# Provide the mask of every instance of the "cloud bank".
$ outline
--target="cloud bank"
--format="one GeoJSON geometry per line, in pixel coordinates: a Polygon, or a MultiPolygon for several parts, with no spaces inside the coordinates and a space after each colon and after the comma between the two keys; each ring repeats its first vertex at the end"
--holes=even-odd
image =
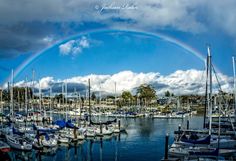
{"type": "MultiPolygon", "coordinates": [[[[53,88],[53,91],[60,92],[61,88],[61,85],[67,83],[68,85],[68,92],[73,93],[75,89],[79,92],[86,90],[88,85],[88,78],[91,82],[91,91],[102,91],[108,93],[114,94],[115,92],[119,95],[123,91],[129,90],[135,93],[135,89],[142,84],[151,84],[155,89],[158,95],[162,95],[168,90],[176,95],[191,94],[204,94],[205,90],[205,72],[199,70],[191,69],[186,71],[178,70],[171,74],[165,76],[158,73],[151,72],[147,73],[137,73],[130,71],[122,71],[118,73],[111,75],[95,75],[79,76],[70,78],[63,80],[57,80],[52,77],[45,77],[39,80],[41,81],[35,83],[35,87],[39,89],[39,84],[40,83],[41,88],[45,90],[51,87],[53,88]]],[[[218,74],[222,90],[227,92],[231,92],[233,79],[230,77],[226,76],[222,74],[218,74]]],[[[216,92],[219,90],[217,81],[215,77],[213,79],[213,91],[216,92]]],[[[25,86],[24,81],[20,81],[15,85],[21,86],[25,86]]]]}

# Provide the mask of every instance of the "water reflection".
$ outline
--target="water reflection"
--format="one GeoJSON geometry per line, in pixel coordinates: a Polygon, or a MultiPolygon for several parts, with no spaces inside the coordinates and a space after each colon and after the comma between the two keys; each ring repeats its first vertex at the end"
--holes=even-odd
{"type": "Polygon", "coordinates": [[[103,149],[103,140],[104,139],[100,138],[100,146],[99,153],[100,151],[99,155],[100,157],[100,161],[103,161],[103,155],[102,157],[103,153],[102,151],[103,149]]]}
{"type": "MultiPolygon", "coordinates": [[[[35,150],[32,152],[25,152],[13,150],[13,151],[9,153],[12,161],[28,160],[43,161],[122,161],[131,160],[140,161],[159,160],[163,157],[164,151],[164,140],[166,132],[170,133],[170,140],[173,139],[173,131],[177,129],[179,124],[187,121],[185,120],[174,120],[139,118],[141,119],[126,119],[121,121],[125,122],[129,125],[127,129],[127,134],[123,133],[119,134],[115,134],[108,136],[87,138],[83,141],[74,142],[69,144],[60,144],[54,150],[54,148],[39,150],[35,150]]],[[[190,125],[193,127],[199,126],[199,120],[202,120],[194,117],[194,121],[190,121],[190,125]]],[[[1,157],[0,160],[4,160],[3,158],[7,158],[5,160],[10,160],[7,156],[1,157]]]]}
{"type": "Polygon", "coordinates": [[[150,118],[145,118],[141,120],[139,119],[138,118],[138,123],[139,127],[138,128],[141,136],[148,138],[152,135],[151,134],[155,131],[154,123],[154,119],[150,118]]]}
{"type": "Polygon", "coordinates": [[[33,153],[31,152],[27,152],[15,150],[16,151],[11,152],[10,155],[12,161],[22,161],[29,160],[33,160],[33,153]]]}
{"type": "Polygon", "coordinates": [[[8,153],[4,153],[0,152],[0,155],[1,161],[10,161],[11,159],[8,153]]]}

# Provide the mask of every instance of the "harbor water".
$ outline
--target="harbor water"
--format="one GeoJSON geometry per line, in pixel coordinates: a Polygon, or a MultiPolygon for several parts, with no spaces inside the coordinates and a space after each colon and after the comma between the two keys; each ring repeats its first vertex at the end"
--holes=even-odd
{"type": "Polygon", "coordinates": [[[199,116],[192,117],[181,119],[164,119],[142,118],[122,118],[121,121],[123,125],[127,125],[126,133],[116,134],[109,136],[101,138],[87,138],[81,142],[73,143],[69,145],[60,145],[55,149],[49,149],[41,151],[34,150],[30,152],[25,152],[13,150],[10,152],[8,156],[1,156],[1,160],[16,160],[59,161],[72,161],[76,160],[81,161],[133,161],[131,160],[140,161],[158,161],[162,159],[164,155],[165,141],[165,135],[168,133],[170,137],[169,146],[174,140],[174,130],[178,129],[180,123],[184,129],[186,126],[187,120],[190,120],[190,128],[202,128],[203,117],[199,116]]]}

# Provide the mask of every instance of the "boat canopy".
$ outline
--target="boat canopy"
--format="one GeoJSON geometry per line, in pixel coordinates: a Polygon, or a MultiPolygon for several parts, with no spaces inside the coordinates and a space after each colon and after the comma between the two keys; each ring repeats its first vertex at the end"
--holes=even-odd
{"type": "Polygon", "coordinates": [[[219,152],[219,149],[217,148],[215,149],[202,149],[190,151],[189,152],[190,155],[201,156],[218,156],[219,152]]]}
{"type": "Polygon", "coordinates": [[[35,126],[37,125],[33,124],[33,130],[36,130],[40,132],[49,132],[53,133],[57,131],[56,129],[48,128],[49,127],[43,128],[39,128],[35,126]]]}
{"type": "Polygon", "coordinates": [[[75,128],[75,125],[71,122],[73,121],[69,120],[66,122],[66,127],[69,128],[75,128]]]}
{"type": "Polygon", "coordinates": [[[54,122],[53,123],[53,124],[58,125],[61,129],[65,127],[66,127],[66,123],[65,120],[58,120],[54,122]]]}
{"type": "Polygon", "coordinates": [[[180,140],[183,142],[193,144],[210,144],[211,136],[212,135],[205,136],[207,137],[199,138],[198,137],[196,134],[191,134],[190,138],[187,138],[186,135],[183,135],[180,140]]]}
{"type": "Polygon", "coordinates": [[[21,135],[21,136],[25,134],[21,132],[17,129],[13,127],[13,134],[21,135]]]}
{"type": "Polygon", "coordinates": [[[115,120],[111,120],[104,122],[95,122],[91,121],[91,124],[94,125],[101,125],[99,124],[107,125],[111,124],[118,121],[116,120],[118,119],[113,119],[115,120]]]}

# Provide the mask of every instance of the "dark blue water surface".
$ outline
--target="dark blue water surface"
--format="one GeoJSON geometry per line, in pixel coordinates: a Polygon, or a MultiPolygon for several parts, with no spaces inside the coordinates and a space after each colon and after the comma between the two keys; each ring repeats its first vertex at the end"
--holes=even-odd
{"type": "MultiPolygon", "coordinates": [[[[56,148],[58,149],[49,149],[48,151],[40,152],[35,150],[32,152],[25,152],[13,151],[10,153],[12,160],[32,160],[55,161],[72,161],[76,160],[81,161],[144,161],[158,161],[162,159],[164,155],[165,137],[166,133],[168,133],[170,137],[169,145],[173,142],[174,138],[173,132],[178,129],[178,125],[181,124],[183,128],[186,126],[187,118],[183,119],[163,119],[141,118],[129,118],[125,119],[121,119],[122,124],[128,125],[127,129],[127,133],[123,133],[119,135],[113,135],[102,139],[98,138],[94,139],[88,139],[81,142],[76,143],[69,145],[61,145],[56,148]]],[[[196,117],[189,118],[190,122],[190,127],[195,128],[201,128],[203,120],[202,117],[194,116],[196,117]]]]}

